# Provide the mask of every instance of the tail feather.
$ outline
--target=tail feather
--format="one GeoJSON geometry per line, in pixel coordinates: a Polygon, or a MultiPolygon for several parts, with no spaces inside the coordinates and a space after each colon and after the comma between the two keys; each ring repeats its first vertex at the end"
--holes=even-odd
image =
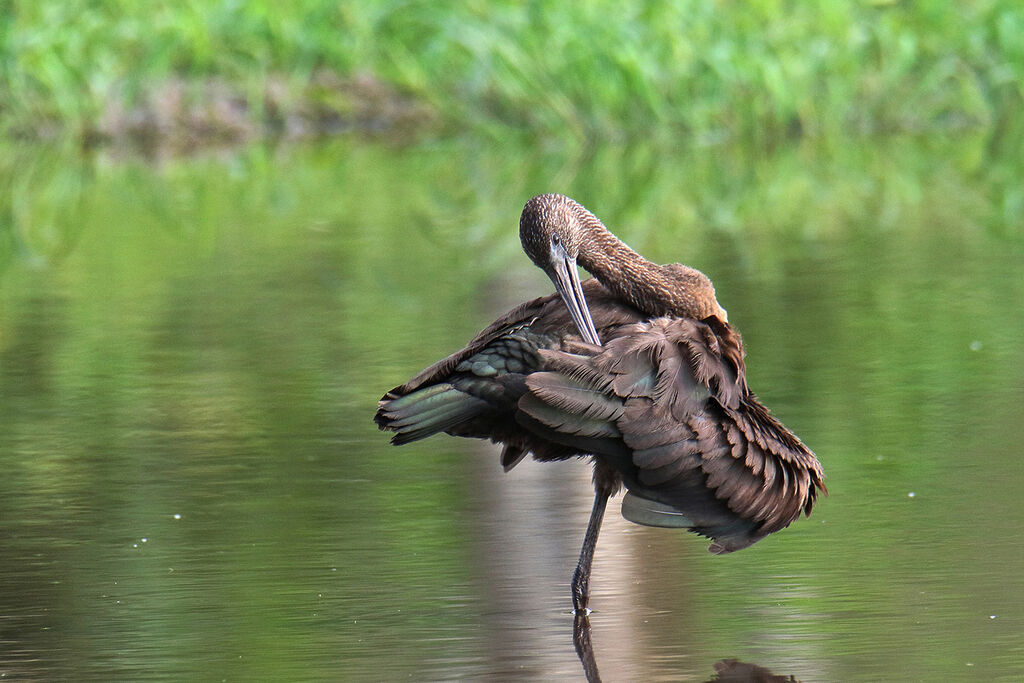
{"type": "Polygon", "coordinates": [[[399,445],[422,439],[476,417],[485,412],[489,406],[488,402],[457,390],[452,384],[444,383],[430,386],[401,397],[394,397],[390,394],[380,401],[375,420],[380,429],[396,432],[391,440],[393,444],[399,445]]]}

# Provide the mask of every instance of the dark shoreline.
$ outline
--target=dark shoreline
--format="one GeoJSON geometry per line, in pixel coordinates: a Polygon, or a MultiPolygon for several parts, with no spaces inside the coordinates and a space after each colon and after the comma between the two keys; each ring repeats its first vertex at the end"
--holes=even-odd
{"type": "Polygon", "coordinates": [[[53,121],[41,120],[32,128],[21,127],[10,131],[12,137],[26,141],[41,141],[68,136],[79,138],[84,149],[108,147],[129,147],[148,153],[188,154],[204,149],[239,145],[262,139],[296,141],[349,133],[397,136],[403,139],[432,126],[437,117],[428,105],[368,75],[343,77],[328,71],[320,71],[311,75],[306,85],[297,86],[280,77],[268,77],[259,93],[247,93],[242,87],[217,79],[194,81],[177,78],[161,81],[132,97],[119,93],[111,98],[92,123],[75,133],[53,121]]]}

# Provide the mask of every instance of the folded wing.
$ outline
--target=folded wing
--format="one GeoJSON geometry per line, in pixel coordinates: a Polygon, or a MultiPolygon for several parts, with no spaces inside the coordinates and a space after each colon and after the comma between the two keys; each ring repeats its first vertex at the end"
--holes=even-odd
{"type": "Polygon", "coordinates": [[[526,381],[528,391],[519,401],[519,421],[545,438],[602,456],[620,471],[629,493],[623,505],[623,514],[633,521],[646,525],[685,527],[714,539],[711,552],[722,553],[740,549],[789,524],[802,512],[809,513],[819,491],[824,491],[821,466],[811,451],[761,404],[746,385],[742,343],[731,327],[713,318],[702,320],[660,318],[622,328],[616,337],[590,355],[541,349],[545,372],[532,373],[526,381]]]}

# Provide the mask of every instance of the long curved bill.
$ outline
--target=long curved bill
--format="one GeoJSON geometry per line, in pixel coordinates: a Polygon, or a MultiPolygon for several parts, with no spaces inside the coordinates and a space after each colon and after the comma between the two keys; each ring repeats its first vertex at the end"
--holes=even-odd
{"type": "Polygon", "coordinates": [[[552,271],[549,275],[558,293],[568,308],[572,318],[584,340],[591,344],[600,346],[601,342],[596,331],[592,318],[583,293],[576,266],[576,259],[569,256],[562,249],[558,249],[559,253],[552,253],[552,271]]]}

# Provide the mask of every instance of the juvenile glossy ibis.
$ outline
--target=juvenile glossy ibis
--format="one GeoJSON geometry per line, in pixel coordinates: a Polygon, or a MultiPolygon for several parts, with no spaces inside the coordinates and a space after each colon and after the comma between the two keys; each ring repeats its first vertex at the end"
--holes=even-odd
{"type": "Polygon", "coordinates": [[[649,262],[610,233],[594,215],[567,196],[548,194],[531,198],[520,217],[520,235],[525,252],[552,280],[560,297],[552,294],[520,305],[483,330],[463,349],[428,368],[382,397],[375,419],[380,428],[396,432],[391,442],[401,445],[443,431],[453,435],[489,439],[504,444],[501,461],[507,472],[528,453],[542,461],[589,455],[594,467],[595,500],[571,588],[576,613],[586,612],[590,567],[608,497],[625,485],[622,514],[642,525],[685,528],[713,539],[709,550],[717,555],[741,549],[790,524],[802,512],[809,514],[819,491],[824,492],[822,468],[812,452],[764,407],[746,385],[743,344],[717,300],[711,281],[701,272],[679,264],[659,265],[649,262]],[[580,284],[576,270],[577,263],[595,277],[580,284]]]}

